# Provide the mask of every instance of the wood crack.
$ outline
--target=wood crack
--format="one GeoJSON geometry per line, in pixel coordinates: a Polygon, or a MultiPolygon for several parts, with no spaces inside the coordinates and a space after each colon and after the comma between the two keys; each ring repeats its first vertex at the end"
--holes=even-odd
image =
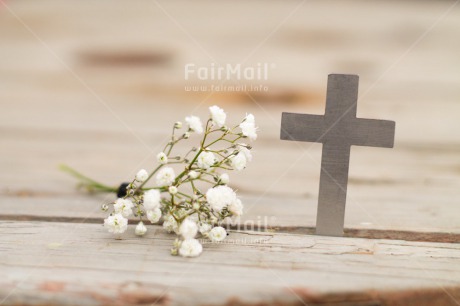
{"type": "MultiPolygon", "coordinates": [[[[460,243],[460,234],[454,233],[430,232],[419,232],[394,230],[368,229],[358,229],[346,228],[344,231],[344,237],[353,238],[392,240],[414,241],[423,242],[456,243],[460,243]]],[[[13,215],[4,215],[0,214],[0,220],[7,221],[32,221],[51,222],[74,223],[102,224],[103,219],[94,217],[69,217],[59,216],[13,215]]],[[[267,227],[263,226],[253,225],[252,231],[256,232],[271,233],[285,233],[292,234],[315,235],[315,227],[311,227],[293,226],[295,227],[285,226],[267,227]]],[[[227,228],[236,231],[241,231],[242,226],[236,225],[232,225],[227,228]]],[[[130,220],[129,224],[136,224],[138,220],[130,220]]],[[[248,232],[243,233],[248,234],[248,232]]]]}

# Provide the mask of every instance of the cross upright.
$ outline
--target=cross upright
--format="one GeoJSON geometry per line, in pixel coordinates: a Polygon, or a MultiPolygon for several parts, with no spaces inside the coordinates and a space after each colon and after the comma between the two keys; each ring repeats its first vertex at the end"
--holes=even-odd
{"type": "Polygon", "coordinates": [[[343,235],[350,152],[351,145],[392,148],[394,144],[395,121],[378,120],[357,118],[357,105],[359,77],[356,75],[330,74],[328,80],[325,115],[318,115],[287,113],[282,113],[281,139],[286,140],[323,143],[317,218],[316,225],[316,234],[320,235],[339,236],[343,235]]]}

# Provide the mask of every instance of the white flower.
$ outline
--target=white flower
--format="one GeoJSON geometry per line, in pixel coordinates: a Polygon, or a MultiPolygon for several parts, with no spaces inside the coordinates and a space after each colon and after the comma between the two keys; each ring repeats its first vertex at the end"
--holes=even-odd
{"type": "Polygon", "coordinates": [[[175,219],[172,215],[168,215],[167,217],[166,215],[163,225],[163,227],[168,233],[175,232],[177,235],[178,231],[178,225],[176,220],[175,219]]]}
{"type": "Polygon", "coordinates": [[[198,229],[197,224],[193,221],[188,218],[186,218],[182,223],[179,230],[181,235],[185,238],[183,239],[191,239],[195,237],[197,233],[198,229]]]}
{"type": "Polygon", "coordinates": [[[216,123],[218,127],[220,127],[224,126],[226,119],[226,114],[223,109],[215,105],[209,108],[211,115],[212,121],[216,123]]]}
{"type": "Polygon", "coordinates": [[[242,121],[249,123],[255,124],[255,118],[253,114],[247,114],[244,120],[242,121]]]}
{"type": "Polygon", "coordinates": [[[233,218],[229,216],[227,217],[225,217],[221,222],[221,223],[226,224],[232,225],[236,219],[237,218],[233,218]]]}
{"type": "Polygon", "coordinates": [[[144,182],[148,177],[149,174],[148,173],[145,169],[141,169],[136,175],[136,181],[140,182],[144,182]]]}
{"type": "Polygon", "coordinates": [[[230,179],[228,174],[226,173],[224,173],[220,175],[219,178],[220,183],[224,184],[225,185],[229,183],[230,179]]]}
{"type": "Polygon", "coordinates": [[[169,193],[173,195],[176,194],[177,194],[178,190],[176,186],[170,186],[168,189],[169,193]]]}
{"type": "Polygon", "coordinates": [[[229,205],[235,201],[236,201],[236,195],[235,193],[230,187],[226,186],[216,186],[218,187],[211,188],[207,191],[206,196],[208,202],[213,210],[220,212],[225,206],[229,205]]]}
{"type": "Polygon", "coordinates": [[[203,169],[207,169],[216,163],[217,160],[215,156],[212,152],[202,152],[199,156],[197,160],[198,167],[203,169]]]}
{"type": "Polygon", "coordinates": [[[146,227],[142,221],[140,221],[136,227],[135,230],[135,234],[138,236],[142,236],[147,232],[147,228],[146,227]]]}
{"type": "Polygon", "coordinates": [[[172,184],[174,182],[175,178],[175,173],[173,169],[169,167],[165,167],[160,170],[156,176],[156,182],[158,186],[168,186],[172,184]]]}
{"type": "Polygon", "coordinates": [[[199,173],[195,171],[193,171],[193,170],[189,172],[188,175],[191,179],[196,179],[199,175],[199,173]]]}
{"type": "Polygon", "coordinates": [[[235,170],[240,171],[244,169],[246,167],[247,161],[245,154],[239,153],[235,156],[230,157],[231,165],[235,170]]]}
{"type": "Polygon", "coordinates": [[[183,241],[182,241],[181,245],[179,249],[179,254],[184,257],[195,257],[201,254],[202,250],[202,246],[197,239],[187,239],[183,241]]]}
{"type": "Polygon", "coordinates": [[[175,129],[181,129],[182,127],[182,122],[179,121],[175,123],[174,126],[175,129]]]}
{"type": "Polygon", "coordinates": [[[227,234],[226,230],[222,227],[218,226],[219,227],[214,227],[209,233],[208,235],[212,242],[218,242],[222,241],[226,238],[227,234]]]}
{"type": "Polygon", "coordinates": [[[199,231],[201,234],[205,234],[209,232],[212,228],[212,226],[210,224],[206,223],[200,223],[199,226],[199,231]]]}
{"type": "Polygon", "coordinates": [[[143,204],[144,208],[147,210],[151,210],[155,209],[160,206],[161,196],[160,192],[156,189],[150,189],[144,193],[143,204]]]}
{"type": "Polygon", "coordinates": [[[163,152],[159,152],[161,153],[158,153],[156,157],[158,162],[161,164],[166,164],[168,163],[168,159],[167,155],[163,152]]]}
{"type": "Polygon", "coordinates": [[[243,213],[243,205],[240,199],[236,199],[235,201],[231,203],[228,207],[228,210],[235,216],[241,216],[243,213]]]}
{"type": "Polygon", "coordinates": [[[162,213],[160,209],[159,208],[155,208],[155,209],[147,211],[147,216],[148,220],[152,223],[157,223],[160,219],[162,215],[162,213]]]}
{"type": "Polygon", "coordinates": [[[257,128],[255,125],[255,120],[253,115],[249,113],[243,121],[239,126],[241,128],[242,132],[243,135],[247,137],[252,141],[257,139],[257,135],[256,130],[257,132],[257,128]]]}
{"type": "Polygon", "coordinates": [[[115,203],[114,206],[115,213],[120,214],[124,217],[127,217],[131,215],[132,213],[132,209],[134,206],[134,205],[131,200],[128,199],[118,198],[115,203]]]}
{"type": "Polygon", "coordinates": [[[185,118],[185,120],[187,123],[189,127],[189,129],[199,134],[203,133],[203,128],[202,123],[199,117],[195,116],[189,116],[185,118]]]}
{"type": "Polygon", "coordinates": [[[118,213],[111,216],[110,216],[104,220],[104,227],[106,227],[107,228],[109,232],[116,234],[120,234],[126,231],[128,223],[128,220],[118,213]]]}
{"type": "Polygon", "coordinates": [[[252,155],[250,150],[246,147],[247,145],[243,143],[240,143],[242,144],[238,144],[240,145],[239,152],[244,154],[248,162],[252,161],[252,155]]]}

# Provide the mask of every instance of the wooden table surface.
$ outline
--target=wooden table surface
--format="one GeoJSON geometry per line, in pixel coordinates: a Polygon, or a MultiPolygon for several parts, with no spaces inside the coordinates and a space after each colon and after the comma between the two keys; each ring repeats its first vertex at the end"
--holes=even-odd
{"type": "Polygon", "coordinates": [[[405,1],[391,2],[347,1],[269,1],[265,2],[175,1],[2,1],[0,10],[0,305],[460,305],[460,56],[460,1],[405,1]],[[129,180],[140,168],[153,169],[155,157],[165,143],[172,123],[190,114],[207,116],[207,107],[216,103],[224,108],[235,123],[248,112],[253,112],[260,128],[258,140],[254,144],[254,160],[245,171],[231,175],[231,186],[237,189],[246,207],[240,224],[248,227],[234,227],[226,244],[205,244],[202,256],[190,260],[168,255],[174,236],[165,234],[160,226],[151,226],[143,239],[134,236],[132,228],[118,241],[101,227],[104,216],[99,205],[114,199],[114,195],[90,195],[75,189],[75,181],[58,170],[59,163],[65,163],[98,180],[114,185],[129,180]],[[323,114],[328,73],[351,73],[360,75],[359,117],[396,120],[395,149],[352,147],[344,238],[314,236],[322,145],[279,141],[281,111],[323,114]],[[219,85],[216,81],[183,80],[185,63],[208,66],[213,62],[252,65],[262,62],[275,64],[266,82],[269,92],[186,92],[185,85],[219,85]]]}

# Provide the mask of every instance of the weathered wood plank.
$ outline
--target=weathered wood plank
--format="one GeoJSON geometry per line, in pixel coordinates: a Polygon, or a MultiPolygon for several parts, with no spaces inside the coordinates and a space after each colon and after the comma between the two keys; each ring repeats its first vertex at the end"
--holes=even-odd
{"type": "MultiPolygon", "coordinates": [[[[364,197],[349,204],[346,219],[346,228],[357,230],[402,231],[416,233],[428,233],[432,234],[441,233],[447,234],[443,241],[460,242],[460,225],[457,221],[460,214],[460,207],[453,202],[442,206],[436,205],[436,196],[420,202],[409,195],[401,195],[400,199],[392,201],[369,197],[364,197]],[[448,240],[449,234],[453,235],[448,240]]],[[[65,221],[98,223],[107,215],[100,210],[100,205],[116,199],[114,195],[97,195],[93,196],[78,193],[60,194],[55,195],[51,194],[30,193],[24,192],[0,197],[0,219],[19,220],[32,220],[65,221]]],[[[271,196],[267,195],[261,196],[249,195],[242,193],[242,198],[247,210],[238,223],[247,229],[256,228],[264,228],[295,231],[295,228],[314,228],[316,217],[316,199],[306,198],[271,196]]],[[[392,237],[398,239],[419,239],[406,235],[392,237]]],[[[428,237],[422,238],[434,241],[428,237]]]]}
{"type": "MultiPolygon", "coordinates": [[[[299,299],[308,303],[334,301],[351,303],[355,300],[364,303],[377,303],[394,298],[396,303],[399,297],[390,293],[395,290],[404,292],[422,288],[430,288],[448,304],[453,305],[460,292],[460,245],[456,244],[409,242],[400,241],[326,237],[273,233],[251,232],[232,232],[226,244],[204,244],[205,251],[200,258],[186,259],[169,256],[173,236],[165,234],[160,227],[152,226],[146,237],[138,238],[129,230],[122,241],[115,240],[99,225],[37,222],[11,222],[1,221],[0,226],[0,257],[1,275],[0,297],[7,304],[22,303],[33,305],[43,303],[72,305],[78,300],[79,305],[94,305],[103,303],[152,304],[155,300],[162,305],[227,305],[235,298],[242,304],[264,302],[268,304],[285,303],[300,304],[299,299]]],[[[427,299],[433,291],[428,290],[423,293],[427,299]]]]}
{"type": "MultiPolygon", "coordinates": [[[[138,141],[123,134],[129,141],[118,142],[117,131],[59,131],[51,129],[40,129],[40,138],[33,146],[43,154],[29,154],[30,140],[38,131],[27,128],[7,128],[5,136],[0,139],[3,150],[0,179],[4,187],[0,199],[0,215],[11,217],[37,216],[91,218],[103,217],[97,210],[103,200],[110,201],[112,196],[91,198],[73,191],[74,180],[57,170],[58,161],[70,162],[73,166],[104,182],[115,184],[127,180],[141,167],[149,168],[155,154],[147,156],[133,149],[138,141]],[[103,144],[97,144],[104,138],[103,144]]],[[[418,146],[403,145],[392,153],[374,152],[365,152],[358,149],[352,154],[352,159],[357,158],[356,167],[351,166],[350,183],[345,224],[347,228],[427,232],[460,233],[460,224],[456,221],[460,208],[457,204],[460,181],[455,173],[458,162],[459,147],[445,145],[435,153],[428,145],[418,146]],[[375,163],[380,159],[388,161],[384,163],[375,163]]],[[[307,154],[304,147],[287,143],[280,146],[267,134],[262,134],[259,142],[255,144],[255,159],[243,174],[237,173],[231,175],[231,185],[237,189],[246,204],[246,215],[243,220],[253,220],[273,226],[312,227],[316,218],[316,206],[318,186],[320,147],[309,148],[307,154]],[[314,155],[318,160],[310,158],[314,155]]],[[[154,134],[152,143],[161,142],[163,134],[154,134]]]]}
{"type": "Polygon", "coordinates": [[[18,287],[8,299],[9,304],[123,305],[130,304],[220,304],[285,305],[316,304],[369,305],[389,304],[412,305],[457,305],[460,298],[458,276],[458,245],[372,240],[376,238],[458,242],[458,191],[460,187],[459,135],[460,123],[458,52],[459,6],[450,8],[454,1],[413,1],[344,3],[312,2],[298,8],[259,49],[253,50],[298,5],[290,2],[264,2],[264,14],[252,14],[260,10],[259,3],[202,1],[161,2],[165,10],[197,40],[192,42],[153,2],[141,1],[129,6],[122,1],[65,3],[48,0],[40,1],[3,1],[34,31],[32,35],[0,1],[0,79],[0,219],[50,220],[55,222],[2,222],[0,229],[0,295],[18,287]],[[260,128],[254,161],[244,173],[231,178],[247,206],[245,220],[259,220],[257,216],[268,216],[268,225],[295,233],[310,233],[315,220],[321,146],[279,143],[278,137],[281,111],[320,114],[324,110],[326,75],[332,72],[357,73],[361,75],[359,117],[390,118],[397,122],[395,149],[390,151],[352,148],[346,220],[349,235],[371,239],[333,239],[277,233],[232,233],[232,237],[266,237],[268,245],[208,245],[206,254],[193,261],[167,256],[171,238],[158,232],[143,239],[128,238],[122,242],[114,241],[96,224],[60,224],[55,221],[100,222],[103,215],[98,209],[103,197],[90,197],[74,192],[72,180],[56,170],[57,163],[65,162],[100,180],[115,184],[130,179],[139,168],[152,169],[152,161],[168,135],[170,124],[190,113],[205,116],[208,104],[221,104],[233,119],[248,111],[254,113],[260,128]],[[270,76],[268,93],[221,92],[212,94],[184,92],[183,65],[192,62],[205,66],[215,59],[222,63],[237,63],[253,52],[246,65],[254,65],[262,60],[275,62],[277,69],[270,76]],[[324,21],[325,9],[331,20],[343,21],[340,25],[324,21]]]}

